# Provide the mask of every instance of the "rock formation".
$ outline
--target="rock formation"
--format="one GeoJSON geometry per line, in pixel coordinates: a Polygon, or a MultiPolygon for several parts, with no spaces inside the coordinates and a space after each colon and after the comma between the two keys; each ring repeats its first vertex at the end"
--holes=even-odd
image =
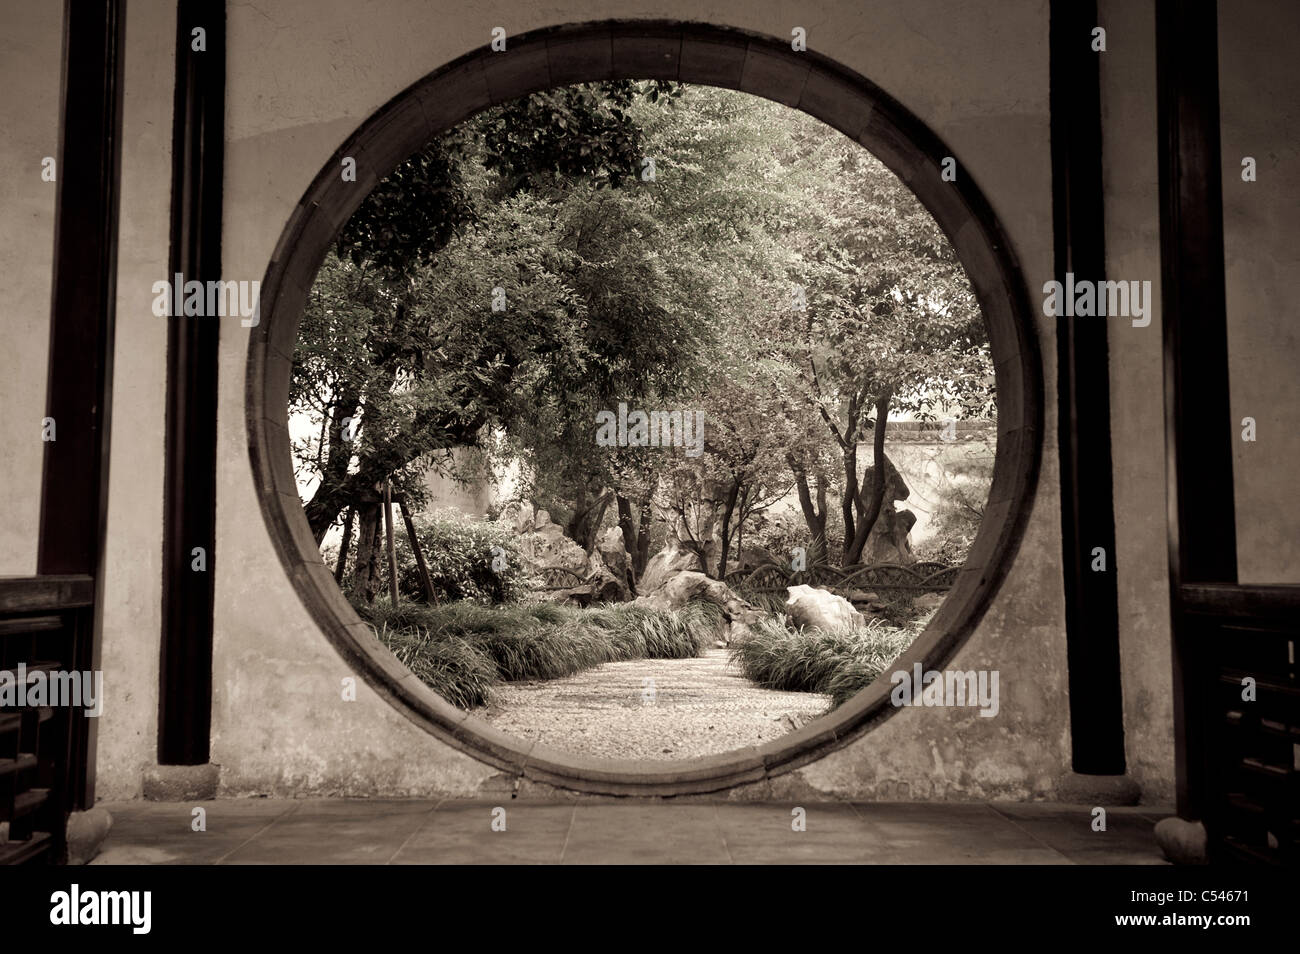
{"type": "Polygon", "coordinates": [[[726,646],[749,636],[749,626],[765,618],[767,614],[739,597],[726,584],[693,570],[685,570],[669,576],[658,588],[637,598],[632,605],[667,612],[681,609],[692,601],[708,602],[721,607],[724,620],[724,626],[718,640],[726,646]]]}
{"type": "Polygon", "coordinates": [[[509,527],[518,537],[520,555],[531,575],[542,576],[549,569],[563,569],[575,574],[581,582],[569,587],[539,590],[537,596],[548,601],[571,602],[586,606],[593,602],[626,601],[632,597],[625,571],[613,572],[606,564],[599,549],[589,554],[580,546],[565,535],[561,527],[552,521],[548,512],[526,503],[508,506],[496,521],[509,527]]]}
{"type": "Polygon", "coordinates": [[[865,624],[866,619],[849,601],[827,590],[800,584],[788,588],[788,599],[786,605],[786,613],[793,625],[819,629],[829,632],[840,632],[857,628],[865,624]]]}
{"type": "MultiPolygon", "coordinates": [[[[896,510],[894,502],[907,499],[910,495],[910,489],[899,471],[886,455],[885,464],[887,480],[885,497],[878,518],[869,535],[860,558],[862,564],[895,563],[907,565],[915,562],[910,543],[909,534],[917,518],[910,510],[896,510]]],[[[874,478],[869,470],[864,479],[863,495],[870,498],[874,478]]]]}

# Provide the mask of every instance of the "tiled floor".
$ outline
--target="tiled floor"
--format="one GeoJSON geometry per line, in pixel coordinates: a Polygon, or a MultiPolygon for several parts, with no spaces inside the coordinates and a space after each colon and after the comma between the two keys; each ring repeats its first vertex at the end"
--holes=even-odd
{"type": "Polygon", "coordinates": [[[584,801],[566,803],[402,800],[294,800],[244,799],[194,803],[134,802],[102,805],[112,813],[115,825],[94,864],[152,864],[705,863],[1040,864],[1164,864],[1151,830],[1164,812],[1130,808],[1108,808],[1105,831],[1093,831],[1092,807],[1041,803],[805,803],[806,830],[793,831],[791,803],[584,801]],[[494,808],[504,808],[505,831],[493,831],[494,808]],[[204,831],[195,831],[195,808],[204,809],[204,831]]]}

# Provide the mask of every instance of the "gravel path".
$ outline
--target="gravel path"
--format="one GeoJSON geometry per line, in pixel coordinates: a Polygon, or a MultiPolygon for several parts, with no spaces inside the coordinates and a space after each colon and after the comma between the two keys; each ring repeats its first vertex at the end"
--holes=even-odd
{"type": "Polygon", "coordinates": [[[574,753],[597,757],[671,760],[719,753],[773,740],[826,712],[830,696],[810,693],[773,691],[757,687],[728,664],[728,650],[711,648],[701,658],[672,660],[638,660],[610,663],[561,679],[497,684],[494,688],[495,702],[480,714],[497,729],[574,753]]]}

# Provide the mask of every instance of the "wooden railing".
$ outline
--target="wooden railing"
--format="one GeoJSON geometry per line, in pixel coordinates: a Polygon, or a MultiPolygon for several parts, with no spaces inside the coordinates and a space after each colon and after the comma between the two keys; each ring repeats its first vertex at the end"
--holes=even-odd
{"type": "MultiPolygon", "coordinates": [[[[62,861],[66,815],[75,803],[74,789],[85,781],[77,778],[92,727],[81,709],[46,705],[8,705],[0,698],[0,840],[0,864],[62,861]]],[[[0,681],[13,686],[21,670],[30,684],[33,675],[81,668],[91,635],[94,581],[89,576],[46,576],[25,578],[0,578],[0,681]]]]}
{"type": "Polygon", "coordinates": [[[1261,862],[1291,866],[1300,865],[1300,684],[1296,645],[1300,640],[1300,586],[1221,584],[1185,584],[1177,590],[1184,619],[1182,656],[1204,721],[1196,769],[1208,784],[1204,819],[1212,841],[1212,860],[1261,862]]]}
{"type": "Polygon", "coordinates": [[[820,565],[798,572],[776,564],[769,564],[750,569],[734,571],[726,575],[725,582],[738,592],[768,595],[783,593],[787,587],[803,584],[827,589],[850,600],[855,593],[874,593],[883,604],[898,602],[926,593],[942,593],[951,588],[961,568],[928,561],[909,565],[889,563],[840,567],[820,565]]]}
{"type": "MultiPolygon", "coordinates": [[[[943,593],[952,587],[960,568],[928,560],[909,565],[890,563],[841,567],[822,565],[803,571],[793,571],[775,563],[727,573],[723,581],[740,594],[771,595],[784,593],[787,587],[804,584],[825,588],[851,600],[854,594],[873,593],[883,604],[895,603],[926,593],[943,593]]],[[[531,589],[542,592],[568,589],[583,584],[582,574],[562,567],[551,567],[539,571],[530,580],[531,589]]]]}

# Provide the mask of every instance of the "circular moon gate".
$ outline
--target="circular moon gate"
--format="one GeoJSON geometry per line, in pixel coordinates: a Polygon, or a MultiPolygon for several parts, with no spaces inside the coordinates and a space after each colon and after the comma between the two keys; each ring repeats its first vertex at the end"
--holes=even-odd
{"type": "Polygon", "coordinates": [[[987,323],[996,373],[998,436],[994,473],[985,515],[972,550],[945,602],[896,666],[940,669],[975,628],[999,586],[1022,538],[1038,475],[1042,432],[1042,381],[1033,317],[1018,264],[986,200],[966,173],[951,182],[941,180],[941,162],[954,154],[918,119],[868,80],[813,52],[792,52],[789,43],[737,30],[698,24],[636,21],[556,27],[513,37],[508,52],[475,51],[426,76],[383,106],[330,158],[297,206],[276,247],[262,286],[262,319],[250,337],[246,382],[246,419],[252,468],[264,518],[287,574],[313,618],[349,665],[408,718],[449,744],[508,773],[562,788],[602,794],[669,795],[716,791],[788,772],[846,744],[893,714],[887,682],[879,679],[833,713],[768,744],[707,757],[669,762],[591,759],[505,735],[441,698],[394,658],[350,607],[319,554],[298,496],[288,433],[288,392],[299,323],[316,272],[336,235],[373,186],[433,137],[484,109],[544,89],[577,83],[622,79],[665,79],[741,90],[802,110],[844,133],[871,151],[913,191],[945,231],[970,278],[987,323]],[[356,182],[343,182],[340,171],[345,156],[356,160],[356,182]]]}

